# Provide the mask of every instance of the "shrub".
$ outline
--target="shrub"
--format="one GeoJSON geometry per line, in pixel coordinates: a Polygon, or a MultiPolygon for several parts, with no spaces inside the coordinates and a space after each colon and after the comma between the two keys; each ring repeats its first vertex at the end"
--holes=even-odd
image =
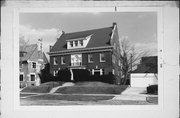
{"type": "Polygon", "coordinates": [[[89,81],[90,77],[90,72],[86,69],[73,69],[73,74],[74,80],[75,82],[82,81],[89,81]]]}
{"type": "Polygon", "coordinates": [[[147,93],[152,94],[158,94],[158,85],[151,85],[147,87],[147,93]]]}
{"type": "Polygon", "coordinates": [[[45,66],[45,68],[41,70],[40,74],[39,75],[41,82],[42,83],[48,82],[51,81],[56,81],[55,77],[51,74],[50,73],[50,66],[48,62],[45,66]]]}
{"type": "Polygon", "coordinates": [[[66,69],[59,70],[56,77],[55,77],[57,81],[59,81],[70,82],[71,80],[71,74],[70,69],[69,71],[66,67],[66,69]]]}

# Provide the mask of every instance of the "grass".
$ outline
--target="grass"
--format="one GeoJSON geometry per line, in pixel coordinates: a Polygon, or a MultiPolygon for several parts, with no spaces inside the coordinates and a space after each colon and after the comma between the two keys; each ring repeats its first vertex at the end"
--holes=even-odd
{"type": "MultiPolygon", "coordinates": [[[[62,87],[58,89],[55,93],[70,94],[121,94],[121,92],[125,90],[128,87],[126,86],[122,86],[116,85],[100,82],[76,82],[74,86],[62,87]]],[[[21,92],[25,92],[38,93],[49,93],[52,88],[55,87],[60,86],[64,83],[62,82],[46,82],[48,83],[44,83],[39,86],[33,86],[24,88],[21,92]]]]}
{"type": "Polygon", "coordinates": [[[33,86],[27,87],[20,91],[22,92],[26,92],[39,93],[47,93],[54,87],[55,87],[59,86],[63,84],[63,82],[46,82],[48,83],[44,83],[38,86],[33,86]]]}
{"type": "Polygon", "coordinates": [[[111,99],[115,96],[96,96],[90,95],[86,96],[82,95],[58,95],[49,94],[45,95],[42,95],[29,97],[26,99],[33,100],[59,100],[74,101],[92,101],[107,100],[111,99]]]}
{"type": "Polygon", "coordinates": [[[73,86],[60,88],[54,93],[70,94],[121,94],[121,92],[122,92],[128,87],[126,86],[121,86],[109,84],[101,82],[79,82],[77,83],[73,86]]]}
{"type": "Polygon", "coordinates": [[[20,97],[23,97],[33,95],[37,95],[35,94],[20,94],[20,97]]]}

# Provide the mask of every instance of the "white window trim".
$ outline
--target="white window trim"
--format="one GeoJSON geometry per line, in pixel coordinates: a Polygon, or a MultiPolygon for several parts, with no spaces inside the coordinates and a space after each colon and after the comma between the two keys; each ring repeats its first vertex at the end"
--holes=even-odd
{"type": "Polygon", "coordinates": [[[100,75],[103,75],[103,69],[98,69],[96,70],[92,69],[92,75],[94,75],[94,72],[100,72],[100,75]]]}
{"type": "Polygon", "coordinates": [[[54,70],[53,73],[53,74],[55,77],[58,72],[58,70],[54,70]]]}
{"type": "Polygon", "coordinates": [[[102,54],[104,54],[104,58],[105,56],[105,54],[103,53],[100,53],[100,62],[105,62],[105,60],[102,60],[102,54]]]}
{"type": "MultiPolygon", "coordinates": [[[[88,54],[88,63],[92,63],[94,62],[90,60],[90,55],[93,56],[91,55],[93,54],[88,54]]],[[[92,57],[92,58],[93,58],[94,57],[92,57]]]]}
{"type": "Polygon", "coordinates": [[[61,58],[61,64],[64,65],[65,63],[64,64],[63,59],[65,59],[65,57],[63,55],[61,58]]]}
{"type": "Polygon", "coordinates": [[[115,71],[116,70],[112,69],[112,74],[115,75],[115,71]]]}

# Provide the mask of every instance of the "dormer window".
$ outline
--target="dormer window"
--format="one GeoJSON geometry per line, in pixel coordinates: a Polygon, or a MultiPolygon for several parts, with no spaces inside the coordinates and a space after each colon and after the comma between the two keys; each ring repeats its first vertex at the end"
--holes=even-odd
{"type": "Polygon", "coordinates": [[[73,47],[73,41],[70,41],[70,46],[73,47]]]}
{"type": "Polygon", "coordinates": [[[91,37],[93,34],[90,35],[86,37],[83,37],[72,39],[65,40],[67,41],[67,49],[72,49],[81,48],[85,48],[86,47],[88,43],[91,38],[91,37]]]}
{"type": "Polygon", "coordinates": [[[83,45],[83,40],[80,40],[79,42],[82,47],[83,45]]]}
{"type": "Polygon", "coordinates": [[[75,43],[75,47],[79,46],[78,45],[78,40],[76,40],[75,43]]]}

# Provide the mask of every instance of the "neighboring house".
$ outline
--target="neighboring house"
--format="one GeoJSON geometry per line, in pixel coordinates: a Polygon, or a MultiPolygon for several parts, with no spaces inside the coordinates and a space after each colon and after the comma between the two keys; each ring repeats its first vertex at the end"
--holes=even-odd
{"type": "Polygon", "coordinates": [[[120,83],[120,76],[121,78],[120,71],[120,56],[119,58],[120,52],[119,39],[117,25],[116,23],[113,23],[113,26],[109,27],[78,32],[71,33],[67,33],[63,32],[61,36],[58,38],[56,43],[52,46],[49,53],[50,57],[50,71],[53,75],[57,75],[58,70],[67,68],[71,70],[72,69],[87,69],[90,71],[91,75],[107,75],[111,73],[113,74],[116,81],[115,83],[120,83]]]}
{"type": "Polygon", "coordinates": [[[142,57],[140,63],[137,68],[137,69],[132,72],[131,75],[131,80],[130,82],[132,87],[146,87],[150,85],[157,84],[158,84],[158,57],[156,56],[151,56],[147,57],[142,57]]]}
{"type": "Polygon", "coordinates": [[[20,80],[20,87],[34,86],[38,86],[40,83],[40,79],[38,74],[40,73],[40,70],[44,68],[44,64],[48,63],[48,61],[45,55],[42,51],[42,44],[40,40],[39,39],[37,44],[33,44],[29,45],[20,46],[20,50],[19,54],[20,54],[19,62],[20,80]]]}

